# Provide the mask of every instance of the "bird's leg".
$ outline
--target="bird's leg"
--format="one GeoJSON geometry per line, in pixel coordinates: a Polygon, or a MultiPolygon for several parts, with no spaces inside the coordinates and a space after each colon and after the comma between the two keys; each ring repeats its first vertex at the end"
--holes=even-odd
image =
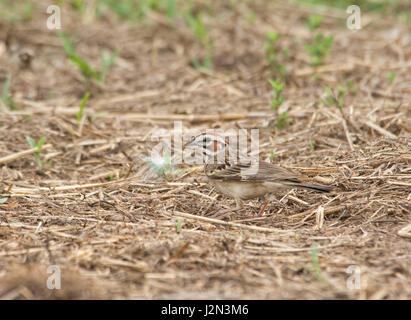
{"type": "Polygon", "coordinates": [[[261,208],[258,214],[258,217],[261,217],[263,214],[267,206],[269,201],[267,200],[265,200],[265,202],[261,208]]]}
{"type": "Polygon", "coordinates": [[[265,201],[258,214],[259,217],[263,216],[263,214],[265,210],[267,207],[268,203],[274,200],[274,202],[280,205],[280,206],[284,207],[284,204],[277,200],[275,196],[272,194],[270,193],[266,193],[263,198],[265,201]]]}
{"type": "Polygon", "coordinates": [[[234,212],[242,209],[243,207],[242,203],[240,199],[235,199],[236,201],[236,206],[235,208],[223,209],[219,210],[217,213],[210,217],[210,218],[219,219],[223,219],[230,214],[234,212]]]}

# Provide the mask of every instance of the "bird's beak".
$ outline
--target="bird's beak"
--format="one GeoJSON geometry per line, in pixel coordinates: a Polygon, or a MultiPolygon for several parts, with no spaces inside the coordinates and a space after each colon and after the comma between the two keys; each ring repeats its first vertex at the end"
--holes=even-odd
{"type": "Polygon", "coordinates": [[[194,140],[190,141],[185,144],[184,143],[184,148],[194,148],[195,146],[193,142],[193,141],[194,140]]]}

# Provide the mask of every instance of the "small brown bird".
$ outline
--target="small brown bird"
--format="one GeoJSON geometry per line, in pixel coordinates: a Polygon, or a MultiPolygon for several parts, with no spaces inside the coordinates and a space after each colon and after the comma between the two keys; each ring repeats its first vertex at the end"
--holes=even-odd
{"type": "MultiPolygon", "coordinates": [[[[235,199],[236,203],[236,208],[219,211],[216,216],[219,216],[242,209],[242,200],[246,200],[265,196],[278,190],[284,188],[300,188],[322,192],[329,192],[333,187],[315,183],[307,183],[300,180],[305,178],[295,174],[285,169],[263,161],[257,160],[253,165],[252,160],[244,163],[237,155],[236,161],[230,161],[228,154],[229,149],[224,137],[216,133],[201,133],[188,142],[184,147],[195,149],[201,149],[206,161],[204,168],[204,172],[210,182],[217,190],[226,195],[235,199]],[[222,162],[216,160],[223,158],[222,162]]],[[[258,216],[262,216],[268,204],[267,199],[259,212],[258,216]]]]}

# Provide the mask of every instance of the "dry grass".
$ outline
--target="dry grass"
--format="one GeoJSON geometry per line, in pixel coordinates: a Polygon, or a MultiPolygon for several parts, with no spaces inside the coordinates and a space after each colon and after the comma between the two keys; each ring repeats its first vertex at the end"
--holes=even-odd
{"type": "Polygon", "coordinates": [[[80,73],[64,54],[60,39],[44,27],[45,0],[29,23],[10,25],[2,24],[0,36],[2,71],[12,74],[12,96],[18,109],[11,110],[4,106],[0,114],[0,198],[8,199],[0,207],[0,298],[25,299],[39,298],[258,299],[288,298],[375,299],[411,299],[410,251],[411,195],[411,126],[410,29],[392,18],[364,15],[365,27],[354,33],[343,27],[344,11],[325,11],[322,30],[336,36],[327,65],[312,69],[301,42],[312,37],[305,26],[306,17],[317,10],[281,4],[244,3],[234,8],[221,4],[211,26],[214,69],[196,70],[190,66],[190,58],[202,52],[189,29],[180,23],[173,24],[160,14],[152,14],[152,25],[142,26],[119,21],[114,15],[89,23],[69,6],[65,6],[64,31],[75,36],[78,54],[94,63],[101,49],[120,49],[119,57],[103,85],[91,84],[91,97],[84,110],[89,116],[78,122],[74,116],[86,89],[80,73]],[[264,217],[256,218],[259,202],[251,201],[228,222],[206,218],[220,208],[233,205],[234,201],[217,194],[206,182],[200,170],[183,165],[179,174],[165,181],[155,177],[142,159],[148,155],[154,143],[150,137],[160,129],[173,130],[173,122],[169,120],[183,120],[183,130],[214,128],[259,128],[262,158],[338,187],[331,194],[321,195],[295,190],[281,192],[269,206],[264,217]],[[264,56],[265,33],[274,29],[283,34],[281,45],[295,50],[289,62],[290,74],[284,91],[287,101],[281,108],[289,113],[290,125],[281,130],[271,126],[275,115],[269,107],[271,96],[264,56]],[[344,85],[349,80],[358,88],[345,94],[343,107],[317,102],[324,98],[326,86],[344,85]],[[46,290],[47,267],[55,264],[62,268],[62,291],[46,290]],[[36,140],[46,136],[46,145],[40,156],[48,162],[40,170],[36,166],[34,152],[26,142],[26,134],[36,140]],[[360,266],[361,289],[348,290],[346,269],[351,265],[360,266]],[[22,68],[10,44],[16,50],[31,50],[34,58],[29,68],[22,68]],[[395,81],[391,85],[387,80],[387,72],[395,72],[395,81]],[[255,22],[246,19],[250,8],[255,14],[255,22]],[[92,114],[107,113],[91,121],[92,114]],[[318,253],[318,266],[312,257],[318,253]],[[270,151],[277,155],[270,161],[270,151]]]}

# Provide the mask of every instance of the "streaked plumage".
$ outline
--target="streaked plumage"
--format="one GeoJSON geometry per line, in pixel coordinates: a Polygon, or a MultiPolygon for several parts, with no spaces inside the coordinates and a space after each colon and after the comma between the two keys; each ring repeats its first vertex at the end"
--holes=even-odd
{"type": "MultiPolygon", "coordinates": [[[[206,163],[204,167],[204,172],[210,183],[220,192],[235,199],[238,209],[242,206],[241,201],[265,196],[266,194],[274,192],[282,188],[300,188],[322,192],[329,192],[333,187],[315,183],[304,182],[305,177],[291,172],[285,169],[263,161],[258,160],[258,170],[255,172],[249,170],[252,164],[251,162],[245,163],[241,163],[239,160],[234,163],[230,163],[228,155],[225,154],[224,163],[216,163],[216,156],[219,152],[223,152],[227,153],[227,147],[224,138],[214,133],[202,133],[193,138],[186,146],[192,148],[202,148],[204,154],[206,158],[206,163]]],[[[261,210],[260,214],[261,216],[267,204],[267,201],[261,210]]]]}

